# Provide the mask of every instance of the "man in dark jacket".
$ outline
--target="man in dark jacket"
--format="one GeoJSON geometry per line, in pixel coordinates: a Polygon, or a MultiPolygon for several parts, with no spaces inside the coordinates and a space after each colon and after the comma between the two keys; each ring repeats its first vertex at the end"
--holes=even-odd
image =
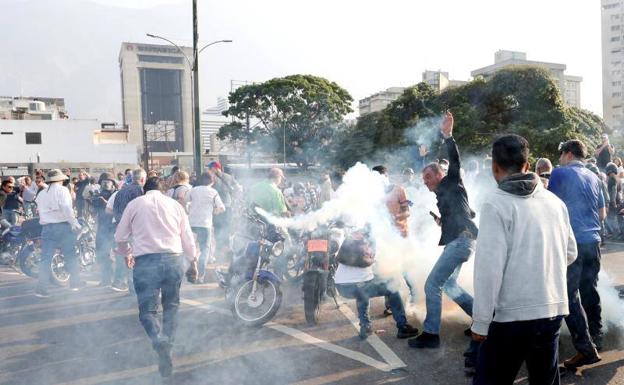
{"type": "Polygon", "coordinates": [[[422,172],[423,180],[428,189],[436,194],[438,209],[441,217],[435,221],[441,226],[441,237],[439,245],[445,246],[444,250],[429,275],[425,284],[426,306],[427,314],[423,324],[424,331],[421,335],[408,341],[409,347],[422,348],[438,348],[440,343],[439,335],[441,319],[442,301],[442,290],[462,308],[467,315],[472,316],[473,297],[457,284],[456,279],[463,263],[467,261],[474,252],[477,233],[477,227],[473,221],[475,214],[469,206],[467,194],[460,173],[461,164],[457,145],[452,137],[453,123],[453,115],[448,111],[442,123],[441,132],[444,139],[444,145],[448,151],[449,167],[446,177],[439,163],[432,163],[426,166],[422,172]]]}

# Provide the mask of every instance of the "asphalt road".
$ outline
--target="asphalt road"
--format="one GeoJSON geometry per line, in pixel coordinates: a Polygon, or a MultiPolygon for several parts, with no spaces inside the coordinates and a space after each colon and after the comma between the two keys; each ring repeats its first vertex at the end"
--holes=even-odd
{"type": "MultiPolygon", "coordinates": [[[[442,348],[434,350],[417,350],[408,348],[405,340],[398,340],[392,318],[381,318],[383,299],[373,299],[371,313],[376,334],[366,341],[357,339],[354,301],[341,299],[339,309],[332,303],[324,304],[320,324],[313,327],[307,326],[304,319],[300,289],[295,285],[284,287],[285,300],[275,319],[263,327],[250,329],[236,325],[223,299],[223,293],[215,284],[183,285],[179,326],[174,351],[174,375],[163,381],[158,374],[155,354],[139,322],[135,297],[96,286],[95,276],[86,274],[89,286],[77,293],[63,288],[52,289],[52,298],[40,299],[32,295],[35,281],[1,265],[0,270],[0,384],[21,385],[134,384],[248,384],[252,385],[277,384],[469,384],[471,380],[464,374],[462,354],[469,342],[462,331],[469,326],[469,319],[450,301],[445,299],[442,348]]],[[[624,384],[624,331],[612,326],[606,336],[602,362],[575,373],[564,373],[562,384],[624,384]]],[[[613,285],[624,284],[624,245],[611,244],[603,251],[604,268],[613,280],[613,285]]],[[[410,309],[410,323],[420,328],[424,312],[421,305],[410,309]]],[[[561,341],[561,359],[573,354],[569,337],[564,335],[561,341]]],[[[624,302],[613,298],[608,304],[610,313],[618,314],[624,307],[624,302]]],[[[527,384],[523,371],[516,383],[527,384]]]]}

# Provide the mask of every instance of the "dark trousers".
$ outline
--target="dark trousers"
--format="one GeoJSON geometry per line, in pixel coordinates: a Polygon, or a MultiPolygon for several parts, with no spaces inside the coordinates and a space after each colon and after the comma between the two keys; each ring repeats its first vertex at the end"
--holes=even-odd
{"type": "Polygon", "coordinates": [[[492,322],[489,329],[487,339],[480,345],[477,361],[477,371],[472,385],[512,385],[522,364],[525,361],[529,375],[529,383],[533,385],[560,385],[558,361],[558,349],[559,331],[561,324],[561,316],[556,318],[502,323],[492,322]]]}
{"type": "Polygon", "coordinates": [[[177,322],[177,316],[179,304],[179,295],[182,278],[184,274],[182,266],[182,255],[163,254],[148,254],[136,257],[133,271],[135,292],[137,296],[139,311],[139,319],[155,349],[161,341],[173,343],[177,322]],[[162,328],[157,314],[159,295],[160,294],[163,311],[162,322],[162,328]]]}
{"type": "Polygon", "coordinates": [[[590,336],[600,334],[602,327],[600,298],[597,288],[601,256],[599,242],[588,244],[577,244],[578,254],[576,261],[567,268],[567,280],[570,314],[566,318],[566,323],[571,333],[574,346],[578,352],[591,356],[595,355],[596,351],[590,336]]]}
{"type": "Polygon", "coordinates": [[[42,242],[41,259],[39,263],[39,281],[38,286],[40,290],[47,290],[50,281],[51,273],[51,263],[54,256],[59,250],[63,256],[65,264],[70,275],[69,279],[71,288],[79,285],[80,281],[80,269],[77,255],[74,248],[76,240],[76,236],[72,231],[71,225],[66,222],[61,223],[47,224],[42,226],[41,237],[42,242]]]}
{"type": "Polygon", "coordinates": [[[113,261],[110,254],[113,245],[114,231],[112,224],[102,222],[98,222],[95,244],[96,246],[96,256],[101,272],[101,284],[111,284],[113,271],[113,261]]]}

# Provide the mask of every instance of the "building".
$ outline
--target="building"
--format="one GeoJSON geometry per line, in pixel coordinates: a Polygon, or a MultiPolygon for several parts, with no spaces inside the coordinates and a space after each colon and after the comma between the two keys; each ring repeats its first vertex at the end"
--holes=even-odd
{"type": "Polygon", "coordinates": [[[62,119],[58,120],[0,120],[0,149],[2,165],[15,165],[44,164],[48,166],[37,166],[43,168],[66,167],[86,167],[90,165],[99,165],[114,168],[114,165],[137,165],[139,152],[136,144],[128,144],[128,130],[109,124],[102,124],[96,120],[85,120],[62,119]]]}
{"type": "Polygon", "coordinates": [[[404,87],[391,87],[384,91],[379,92],[370,96],[359,101],[359,112],[360,116],[383,110],[392,102],[400,97],[405,89],[404,87]]]}
{"type": "Polygon", "coordinates": [[[22,97],[0,96],[0,120],[46,120],[67,119],[68,117],[65,107],[65,103],[63,98],[33,97],[22,97]]]}
{"type": "Polygon", "coordinates": [[[439,92],[441,92],[450,87],[457,87],[468,83],[467,81],[453,80],[449,79],[449,73],[440,70],[436,71],[426,70],[422,73],[422,81],[430,85],[439,92]]]}
{"type": "Polygon", "coordinates": [[[121,79],[123,125],[128,127],[128,142],[141,148],[144,159],[149,158],[151,166],[157,168],[174,163],[179,163],[183,168],[192,169],[193,161],[193,122],[191,66],[187,59],[193,57],[192,48],[182,46],[183,54],[174,46],[123,42],[119,56],[121,79]]]}
{"type": "Polygon", "coordinates": [[[202,112],[201,121],[201,126],[202,146],[209,154],[218,156],[222,147],[221,142],[217,137],[220,128],[224,125],[229,123],[233,120],[223,115],[223,112],[229,108],[227,99],[221,97],[217,99],[217,105],[206,109],[202,112]]]}
{"type": "Polygon", "coordinates": [[[623,84],[624,74],[624,1],[618,0],[602,0],[602,63],[603,117],[606,124],[611,128],[615,130],[620,130],[624,128],[624,88],[623,84]]]}
{"type": "Polygon", "coordinates": [[[527,60],[525,52],[520,52],[500,50],[495,53],[495,63],[491,65],[472,71],[471,74],[473,77],[482,76],[487,80],[493,76],[496,72],[502,69],[517,65],[528,65],[541,67],[547,69],[558,85],[562,95],[565,101],[568,105],[580,108],[581,102],[581,98],[580,85],[582,81],[582,77],[565,75],[566,65],[564,64],[552,63],[527,60]]]}

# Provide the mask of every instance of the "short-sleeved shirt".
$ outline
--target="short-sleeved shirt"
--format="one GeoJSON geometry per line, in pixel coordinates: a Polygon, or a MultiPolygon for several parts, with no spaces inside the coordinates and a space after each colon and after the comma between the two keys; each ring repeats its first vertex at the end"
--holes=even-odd
{"type": "Polygon", "coordinates": [[[280,189],[275,184],[268,180],[263,180],[263,181],[256,183],[249,192],[249,203],[257,205],[266,211],[274,215],[280,215],[288,211],[285,199],[280,189]]]}
{"type": "Polygon", "coordinates": [[[213,228],[213,212],[215,208],[225,210],[225,207],[217,191],[213,188],[209,186],[195,186],[185,196],[186,201],[189,205],[189,222],[192,227],[213,228]]]}
{"type": "Polygon", "coordinates": [[[408,218],[399,219],[395,218],[400,214],[403,213],[406,207],[409,208],[409,203],[405,189],[401,186],[397,185],[392,185],[386,196],[386,204],[397,229],[404,238],[408,236],[408,218]]]}
{"type": "Polygon", "coordinates": [[[599,215],[599,211],[605,207],[605,203],[601,188],[601,183],[597,176],[589,170],[580,162],[574,162],[566,166],[554,169],[551,175],[548,189],[556,195],[566,204],[570,218],[571,225],[578,244],[586,244],[600,242],[600,232],[601,228],[599,215]]]}

